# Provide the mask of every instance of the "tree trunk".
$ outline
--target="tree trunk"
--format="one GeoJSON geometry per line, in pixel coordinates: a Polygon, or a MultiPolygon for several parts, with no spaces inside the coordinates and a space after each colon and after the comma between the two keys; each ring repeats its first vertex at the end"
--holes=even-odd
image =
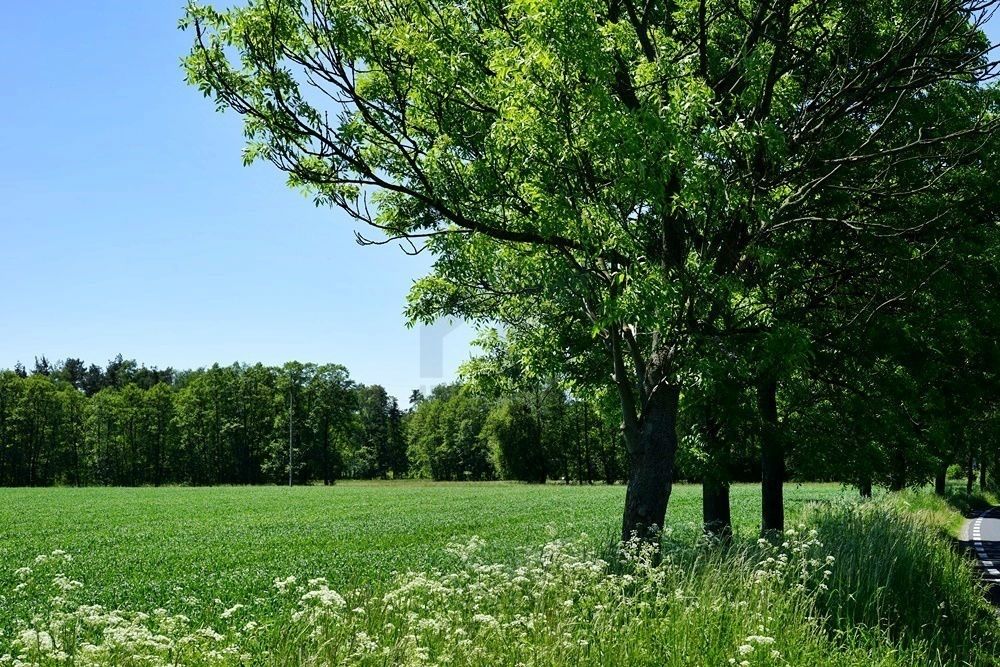
{"type": "Polygon", "coordinates": [[[626,542],[634,535],[643,540],[653,539],[664,524],[666,509],[672,486],[672,478],[677,446],[676,424],[679,393],[678,386],[661,385],[651,395],[646,405],[640,422],[633,432],[628,434],[630,466],[623,519],[622,538],[626,542]]]}
{"type": "Polygon", "coordinates": [[[944,496],[946,492],[947,474],[947,464],[943,464],[937,468],[935,476],[935,494],[944,496]]]}
{"type": "Polygon", "coordinates": [[[906,486],[909,466],[903,445],[897,442],[893,446],[891,457],[891,470],[889,484],[890,490],[895,492],[902,491],[906,486]]]}
{"type": "MultiPolygon", "coordinates": [[[[618,480],[618,470],[616,454],[619,443],[619,434],[616,434],[614,430],[607,428],[608,439],[606,447],[602,450],[601,460],[604,476],[604,480],[607,485],[612,485],[618,480]]],[[[603,426],[601,430],[603,436],[603,426]]]]}
{"type": "Polygon", "coordinates": [[[986,486],[987,482],[987,468],[985,458],[981,456],[979,464],[980,464],[979,473],[979,485],[981,491],[985,491],[986,486]]]}
{"type": "Polygon", "coordinates": [[[540,468],[538,482],[544,484],[547,479],[549,474],[548,463],[548,457],[546,452],[543,438],[542,399],[539,389],[536,387],[534,394],[536,430],[537,437],[538,449],[541,454],[541,466],[540,468]]]}
{"type": "Polygon", "coordinates": [[[323,468],[324,486],[329,486],[331,483],[331,479],[332,475],[331,470],[330,437],[328,424],[324,423],[323,425],[322,462],[323,468]]]}
{"type": "Polygon", "coordinates": [[[730,498],[730,484],[731,478],[729,449],[721,434],[721,428],[710,404],[705,413],[704,433],[708,457],[707,468],[702,487],[703,523],[704,531],[728,541],[732,536],[732,528],[730,498]]]}
{"type": "Polygon", "coordinates": [[[872,480],[866,477],[861,480],[858,485],[860,496],[864,499],[870,499],[872,496],[872,480]]]}
{"type": "Polygon", "coordinates": [[[777,381],[768,379],[762,382],[758,388],[758,407],[762,421],[761,440],[762,508],[761,531],[784,531],[783,482],[785,473],[784,450],[781,440],[778,426],[776,397],[777,389],[777,381]]]}
{"type": "Polygon", "coordinates": [[[704,482],[702,491],[704,529],[706,533],[714,535],[726,541],[732,539],[732,528],[730,498],[730,485],[728,481],[721,481],[712,477],[707,477],[704,482]]]}
{"type": "Polygon", "coordinates": [[[973,458],[970,453],[967,464],[967,484],[966,488],[967,494],[971,494],[973,490],[975,479],[975,474],[973,458]]]}

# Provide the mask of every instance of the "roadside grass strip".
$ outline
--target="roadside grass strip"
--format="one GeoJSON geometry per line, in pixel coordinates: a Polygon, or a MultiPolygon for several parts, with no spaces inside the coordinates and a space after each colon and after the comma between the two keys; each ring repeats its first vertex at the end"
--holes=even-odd
{"type": "Polygon", "coordinates": [[[995,508],[991,508],[981,512],[972,522],[970,529],[970,538],[978,559],[989,577],[993,577],[1000,578],[1000,570],[993,558],[987,551],[987,544],[983,539],[982,533],[984,520],[989,519],[998,519],[995,508]]]}

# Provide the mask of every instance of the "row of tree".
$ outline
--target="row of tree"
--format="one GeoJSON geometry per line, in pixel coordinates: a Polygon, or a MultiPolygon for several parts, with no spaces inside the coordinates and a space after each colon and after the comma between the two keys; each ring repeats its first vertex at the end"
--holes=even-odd
{"type": "MultiPolygon", "coordinates": [[[[530,380],[512,361],[507,343],[494,334],[481,341],[486,353],[465,365],[466,382],[437,385],[428,396],[415,390],[405,411],[380,386],[355,384],[342,366],[289,363],[279,367],[237,365],[179,372],[156,370],[119,357],[93,374],[103,388],[88,396],[86,380],[74,376],[75,360],[52,365],[42,357],[29,375],[22,366],[0,373],[0,485],[105,485],[328,483],[340,478],[420,477],[441,480],[511,479],[532,482],[614,483],[628,478],[621,440],[621,417],[609,392],[573,396],[564,377],[530,380]]],[[[925,349],[908,363],[901,359],[889,366],[885,358],[862,377],[824,381],[808,373],[784,382],[780,412],[789,440],[783,459],[789,464],[782,478],[846,481],[870,496],[873,483],[896,489],[933,480],[942,493],[949,468],[963,472],[970,490],[976,473],[985,486],[988,467],[1000,454],[1000,415],[996,399],[983,401],[982,394],[994,390],[992,374],[984,373],[978,387],[954,367],[939,358],[934,391],[924,394],[914,373],[929,370],[925,349]]],[[[725,380],[719,387],[704,379],[701,392],[684,393],[679,418],[680,445],[675,478],[703,482],[706,526],[713,531],[729,531],[729,483],[757,479],[761,440],[758,425],[743,431],[730,431],[732,423],[753,424],[754,393],[725,380]],[[744,414],[742,423],[712,417],[719,414],[744,414]]],[[[1000,344],[985,320],[978,332],[981,369],[1000,363],[1000,344]]],[[[866,349],[878,350],[874,341],[865,341],[866,349]]]]}
{"type": "Polygon", "coordinates": [[[75,370],[86,366],[74,359],[52,364],[43,356],[29,373],[22,365],[0,373],[0,485],[103,485],[330,483],[341,478],[423,477],[444,480],[511,479],[542,483],[551,478],[584,483],[619,481],[624,478],[618,428],[590,402],[574,399],[554,380],[503,396],[482,383],[439,384],[426,398],[419,390],[411,395],[412,408],[405,410],[380,386],[354,383],[343,366],[290,363],[280,367],[237,365],[180,372],[146,367],[120,357],[80,375],[75,370]]]}
{"type": "Polygon", "coordinates": [[[435,387],[429,396],[414,395],[412,411],[407,415],[406,428],[411,469],[414,475],[441,480],[481,479],[507,479],[538,483],[555,480],[571,483],[618,482],[625,477],[618,424],[601,413],[595,402],[573,397],[557,382],[534,383],[519,391],[501,394],[487,390],[477,382],[446,384],[435,387]]]}
{"type": "Polygon", "coordinates": [[[237,365],[180,372],[152,370],[118,358],[95,372],[75,376],[75,359],[51,367],[43,357],[29,376],[22,367],[0,372],[0,485],[94,484],[133,485],[177,483],[198,484],[230,484],[331,482],[340,477],[382,477],[407,473],[406,445],[403,433],[403,411],[381,386],[355,384],[343,366],[290,363],[277,367],[237,365]]]}
{"type": "MultiPolygon", "coordinates": [[[[83,365],[73,359],[53,364],[41,357],[29,373],[20,363],[11,371],[0,371],[0,485],[110,485],[312,483],[347,478],[417,477],[451,481],[504,479],[538,483],[554,480],[570,483],[618,482],[626,479],[619,414],[607,395],[574,396],[558,376],[530,382],[500,365],[496,356],[483,355],[465,365],[466,381],[438,385],[427,396],[415,389],[405,411],[381,386],[356,384],[343,366],[288,363],[281,367],[237,365],[180,372],[147,367],[119,357],[81,377],[73,372],[83,365]]],[[[699,440],[685,437],[678,477],[700,482],[705,472],[699,440]]],[[[754,479],[752,462],[731,463],[733,479],[754,479]]],[[[803,472],[806,476],[836,478],[836,467],[812,465],[803,472]]]]}

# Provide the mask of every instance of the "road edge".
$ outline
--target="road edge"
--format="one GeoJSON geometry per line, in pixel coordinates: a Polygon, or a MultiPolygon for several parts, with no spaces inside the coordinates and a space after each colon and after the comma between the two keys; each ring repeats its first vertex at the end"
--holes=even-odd
{"type": "Polygon", "coordinates": [[[968,544],[975,555],[978,564],[988,577],[1000,577],[1000,562],[991,558],[987,552],[981,533],[983,520],[987,518],[1000,518],[1000,514],[997,514],[998,507],[993,507],[977,512],[975,516],[967,519],[963,526],[959,539],[968,544]]]}

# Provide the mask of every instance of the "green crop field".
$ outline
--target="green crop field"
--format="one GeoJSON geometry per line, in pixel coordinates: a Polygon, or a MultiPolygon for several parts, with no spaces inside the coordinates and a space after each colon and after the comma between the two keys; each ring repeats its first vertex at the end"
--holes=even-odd
{"type": "MultiPolygon", "coordinates": [[[[235,602],[271,593],[275,577],[325,577],[337,588],[373,585],[387,580],[393,571],[422,570],[440,564],[442,549],[450,540],[480,536],[492,557],[510,561],[525,546],[540,546],[553,537],[575,537],[585,532],[594,540],[610,541],[618,530],[624,487],[462,483],[358,482],[326,487],[276,487],[24,489],[0,489],[0,589],[13,587],[15,570],[58,548],[74,556],[72,570],[99,603],[111,606],[165,607],[209,620],[235,602]]],[[[669,509],[672,526],[694,532],[700,517],[700,486],[677,486],[669,509]]],[[[734,522],[749,531],[756,529],[759,498],[755,485],[739,485],[733,491],[734,522]]],[[[808,501],[829,499],[844,493],[839,485],[789,486],[788,495],[791,509],[808,501]]],[[[11,608],[0,608],[4,627],[9,625],[11,608]]]]}
{"type": "MultiPolygon", "coordinates": [[[[857,577],[883,545],[910,549],[925,566],[912,568],[912,577],[939,579],[955,602],[955,633],[940,636],[965,649],[973,615],[982,615],[964,563],[932,531],[911,529],[896,516],[846,502],[857,494],[836,484],[788,485],[785,498],[792,524],[800,518],[820,528],[819,533],[791,533],[782,546],[756,542],[760,494],[753,484],[732,489],[737,551],[699,546],[700,487],[678,485],[670,504],[667,542],[673,544],[663,565],[648,570],[642,555],[632,554],[628,572],[617,574],[603,561],[618,530],[623,487],[461,483],[371,482],[319,487],[0,489],[0,665],[13,664],[569,664],[721,664],[759,648],[756,664],[924,664],[941,638],[901,645],[848,631],[835,647],[814,610],[819,603],[832,609],[851,601],[836,617],[885,613],[880,607],[861,606],[834,588],[871,586],[873,599],[890,594],[893,581],[857,577]],[[802,510],[817,501],[838,519],[824,523],[802,510]]],[[[920,612],[899,622],[925,628],[927,613],[940,614],[938,594],[922,584],[908,602],[920,612]]]]}

